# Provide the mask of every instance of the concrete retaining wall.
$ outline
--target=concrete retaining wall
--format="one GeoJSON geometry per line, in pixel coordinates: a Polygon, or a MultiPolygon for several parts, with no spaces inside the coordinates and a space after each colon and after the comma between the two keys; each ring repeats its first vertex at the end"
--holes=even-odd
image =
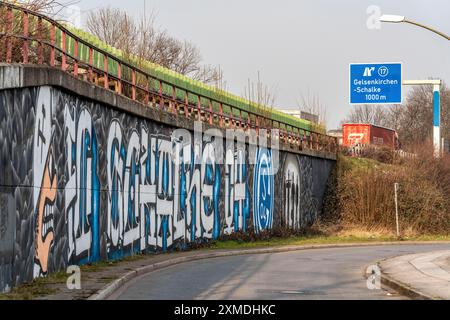
{"type": "Polygon", "coordinates": [[[263,231],[277,226],[300,229],[314,222],[320,214],[328,177],[335,163],[334,154],[294,151],[281,144],[279,151],[233,140],[218,139],[226,134],[207,125],[201,133],[193,131],[194,123],[140,106],[111,92],[92,86],[53,69],[17,66],[0,66],[0,291],[8,291],[11,287],[55,271],[65,270],[69,265],[116,259],[139,252],[152,252],[186,248],[191,243],[239,231],[263,231]]]}

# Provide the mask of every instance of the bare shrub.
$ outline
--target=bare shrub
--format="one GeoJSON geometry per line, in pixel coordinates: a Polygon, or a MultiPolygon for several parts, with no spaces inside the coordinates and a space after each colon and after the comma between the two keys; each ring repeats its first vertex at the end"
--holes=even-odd
{"type": "Polygon", "coordinates": [[[276,96],[274,88],[269,88],[269,86],[263,83],[260,76],[260,72],[258,70],[257,75],[256,83],[249,79],[248,80],[248,85],[244,88],[244,92],[243,97],[247,100],[253,102],[257,113],[261,116],[259,126],[262,128],[270,128],[272,124],[270,119],[272,118],[272,114],[276,101],[276,96]]]}
{"type": "Polygon", "coordinates": [[[448,196],[450,189],[450,158],[446,156],[436,160],[432,155],[432,146],[427,145],[417,152],[417,158],[404,160],[402,164],[383,164],[362,159],[356,159],[342,158],[338,172],[337,199],[340,216],[344,225],[359,226],[366,229],[383,228],[395,230],[394,184],[399,182],[399,208],[401,225],[403,230],[408,230],[414,234],[448,234],[450,230],[450,200],[448,196]]]}

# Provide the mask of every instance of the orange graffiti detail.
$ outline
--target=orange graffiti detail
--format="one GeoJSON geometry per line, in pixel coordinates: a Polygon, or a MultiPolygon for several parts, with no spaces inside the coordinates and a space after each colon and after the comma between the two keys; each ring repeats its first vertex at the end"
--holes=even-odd
{"type": "Polygon", "coordinates": [[[48,271],[48,258],[51,246],[54,239],[54,230],[49,230],[44,235],[45,212],[46,206],[53,206],[56,198],[57,186],[57,180],[55,176],[51,178],[49,163],[52,156],[51,150],[48,155],[44,171],[38,203],[37,214],[37,227],[35,247],[36,249],[35,258],[36,262],[40,265],[42,274],[46,274],[48,271]]]}

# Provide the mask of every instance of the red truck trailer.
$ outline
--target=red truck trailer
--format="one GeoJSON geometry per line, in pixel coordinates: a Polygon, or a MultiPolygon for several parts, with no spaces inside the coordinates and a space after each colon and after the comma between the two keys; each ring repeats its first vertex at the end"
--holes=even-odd
{"type": "Polygon", "coordinates": [[[386,146],[393,149],[398,149],[399,143],[397,132],[395,130],[383,127],[370,124],[343,124],[343,146],[349,147],[353,147],[359,145],[371,145],[386,146]]]}

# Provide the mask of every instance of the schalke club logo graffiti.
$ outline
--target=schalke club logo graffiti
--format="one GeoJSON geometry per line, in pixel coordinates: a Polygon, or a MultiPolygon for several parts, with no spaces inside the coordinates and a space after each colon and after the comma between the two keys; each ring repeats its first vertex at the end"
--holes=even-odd
{"type": "Polygon", "coordinates": [[[272,229],[274,198],[274,180],[272,158],[272,152],[266,148],[259,148],[257,154],[255,163],[254,180],[254,204],[253,217],[255,232],[259,233],[264,230],[272,229]]]}

